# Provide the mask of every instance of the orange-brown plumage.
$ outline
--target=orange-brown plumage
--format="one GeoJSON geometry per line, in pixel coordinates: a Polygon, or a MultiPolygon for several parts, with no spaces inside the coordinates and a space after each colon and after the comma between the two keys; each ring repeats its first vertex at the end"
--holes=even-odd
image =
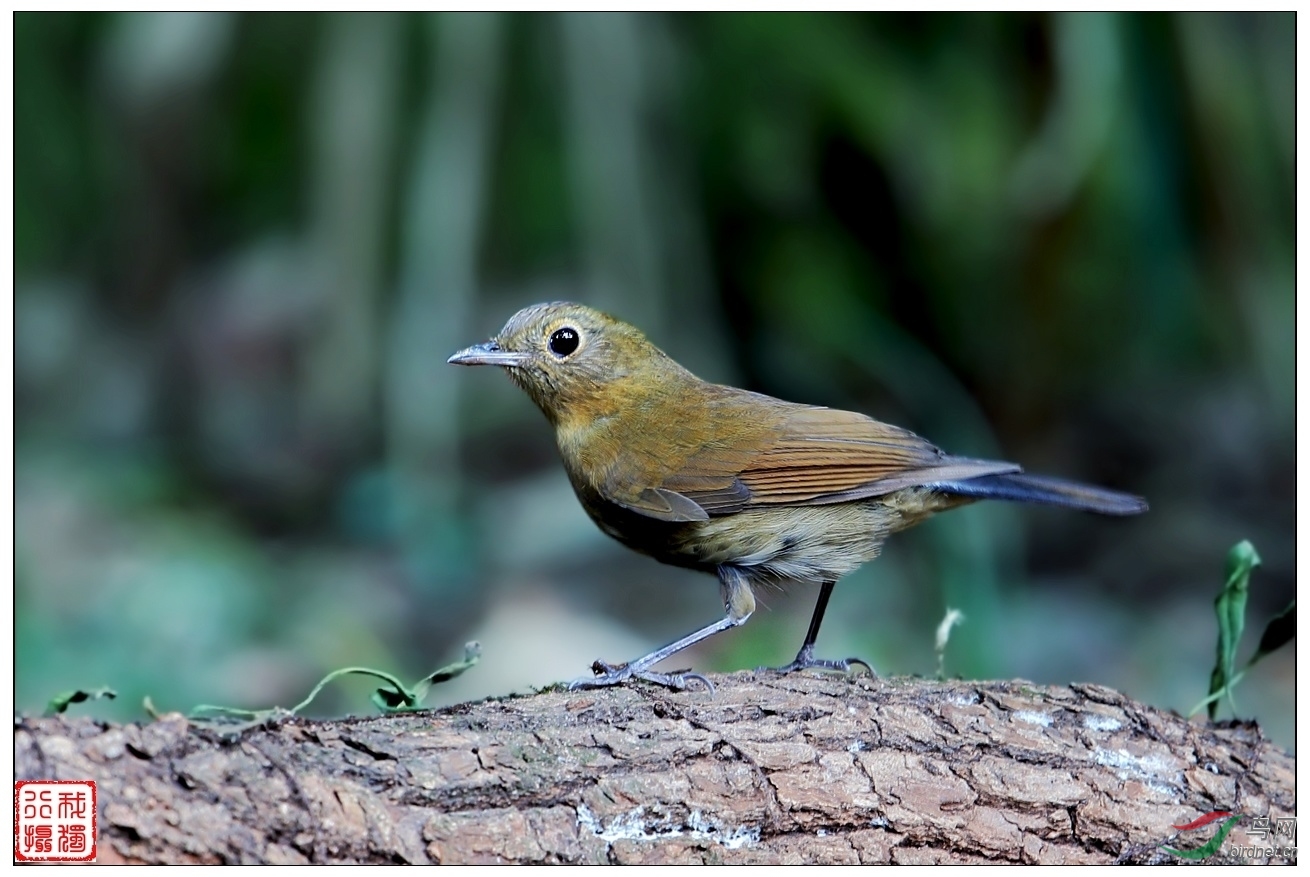
{"type": "Polygon", "coordinates": [[[649,672],[655,662],[708,635],[743,622],[754,609],[752,586],[766,580],[789,579],[815,582],[824,586],[804,647],[789,669],[813,666],[845,669],[850,662],[813,659],[812,647],[833,582],[876,555],[884,538],[941,510],[989,497],[1054,504],[1111,514],[1133,514],[1147,508],[1139,498],[1109,490],[1023,474],[1016,464],[950,456],[915,434],[858,413],[798,404],[698,379],[663,353],[634,328],[582,305],[555,303],[528,307],[513,316],[493,341],[454,354],[451,363],[502,365],[551,420],[565,467],[583,507],[603,530],[633,548],[670,563],[718,573],[728,616],[667,647],[619,668],[597,662],[599,677],[580,684],[611,684],[633,676],[680,686],[686,678],[649,672]]]}

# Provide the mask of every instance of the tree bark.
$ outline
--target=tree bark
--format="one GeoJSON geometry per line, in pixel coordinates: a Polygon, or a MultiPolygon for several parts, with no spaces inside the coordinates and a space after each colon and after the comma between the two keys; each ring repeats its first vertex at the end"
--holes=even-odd
{"type": "Polygon", "coordinates": [[[148,725],[115,726],[84,718],[17,719],[14,774],[21,779],[95,779],[99,785],[100,862],[683,863],[1157,862],[1171,859],[1160,843],[1197,848],[1214,830],[1182,834],[1171,828],[1214,810],[1273,817],[1295,815],[1295,759],[1267,742],[1253,724],[1191,722],[1094,685],[1043,687],[1021,682],[936,682],[913,679],[842,678],[748,672],[713,678],[718,691],[671,692],[643,685],[582,692],[552,691],[425,712],[331,721],[292,718],[226,736],[175,714],[148,725]]]}

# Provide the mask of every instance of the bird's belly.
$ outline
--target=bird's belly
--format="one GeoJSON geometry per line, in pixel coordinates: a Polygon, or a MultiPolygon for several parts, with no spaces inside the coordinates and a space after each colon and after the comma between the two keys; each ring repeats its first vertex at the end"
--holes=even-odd
{"type": "Polygon", "coordinates": [[[835,581],[877,556],[896,516],[878,501],[862,501],[837,505],[759,508],[700,522],[672,523],[659,521],[607,504],[605,509],[586,509],[602,530],[629,547],[669,564],[709,571],[726,564],[749,570],[758,578],[814,582],[835,581]]]}
{"type": "Polygon", "coordinates": [[[780,579],[817,582],[834,581],[848,574],[876,556],[889,531],[888,515],[879,503],[866,501],[839,505],[755,509],[698,524],[696,532],[679,546],[680,550],[693,552],[708,565],[728,564],[749,569],[759,574],[780,579]]]}

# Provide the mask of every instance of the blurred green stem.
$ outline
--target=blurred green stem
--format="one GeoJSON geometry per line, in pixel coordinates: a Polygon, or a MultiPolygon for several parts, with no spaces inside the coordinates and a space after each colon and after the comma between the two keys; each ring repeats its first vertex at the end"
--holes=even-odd
{"type": "Polygon", "coordinates": [[[445,361],[448,354],[471,341],[470,312],[478,287],[476,264],[482,231],[492,130],[498,116],[502,49],[501,20],[497,14],[448,14],[423,17],[436,43],[436,65],[423,115],[418,144],[405,194],[400,277],[387,346],[386,421],[392,492],[399,538],[411,570],[431,585],[439,586],[439,571],[459,566],[451,552],[466,542],[447,531],[463,518],[457,509],[460,481],[455,455],[459,435],[458,394],[462,381],[454,380],[445,361]]]}
{"type": "Polygon", "coordinates": [[[378,316],[387,198],[395,136],[400,47],[400,17],[395,14],[361,15],[334,13],[327,16],[313,105],[312,206],[311,254],[323,307],[308,349],[303,425],[307,432],[329,435],[356,447],[366,438],[375,392],[379,338],[378,316]]]}
{"type": "Polygon", "coordinates": [[[566,13],[559,17],[565,47],[574,201],[585,236],[587,276],[586,301],[601,309],[618,311],[653,337],[662,335],[664,284],[658,254],[659,227],[651,204],[652,167],[642,130],[647,107],[644,43],[635,13],[566,13]]]}

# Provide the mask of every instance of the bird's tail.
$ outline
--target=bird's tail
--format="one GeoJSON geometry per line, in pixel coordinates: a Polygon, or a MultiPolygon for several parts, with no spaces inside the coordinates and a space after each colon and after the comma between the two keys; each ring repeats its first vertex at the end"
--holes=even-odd
{"type": "Polygon", "coordinates": [[[1146,512],[1148,503],[1141,497],[1108,489],[1047,477],[1018,473],[991,475],[934,484],[935,489],[956,496],[980,499],[993,499],[1044,504],[1110,515],[1124,516],[1146,512]]]}

